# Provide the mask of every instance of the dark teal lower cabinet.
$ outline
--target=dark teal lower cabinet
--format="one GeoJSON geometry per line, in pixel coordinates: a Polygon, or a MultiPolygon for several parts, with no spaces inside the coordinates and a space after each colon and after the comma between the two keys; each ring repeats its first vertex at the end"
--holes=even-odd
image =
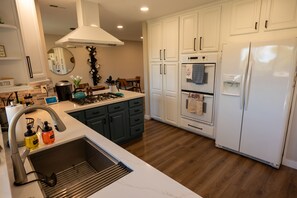
{"type": "Polygon", "coordinates": [[[123,142],[129,139],[128,127],[128,119],[127,110],[125,110],[123,111],[111,113],[109,115],[110,136],[110,139],[114,142],[118,143],[123,142]]]}
{"type": "Polygon", "coordinates": [[[108,117],[107,115],[103,115],[87,120],[85,124],[94,130],[98,132],[102,135],[108,138],[110,138],[109,130],[108,117]]]}
{"type": "Polygon", "coordinates": [[[105,106],[97,107],[81,111],[70,113],[69,114],[75,118],[88,126],[112,141],[118,143],[126,142],[131,139],[141,136],[144,130],[144,123],[143,102],[143,98],[139,98],[128,101],[116,103],[105,106]]]}
{"type": "Polygon", "coordinates": [[[85,124],[85,118],[84,111],[80,111],[76,112],[69,113],[69,115],[70,115],[81,122],[85,124]]]}

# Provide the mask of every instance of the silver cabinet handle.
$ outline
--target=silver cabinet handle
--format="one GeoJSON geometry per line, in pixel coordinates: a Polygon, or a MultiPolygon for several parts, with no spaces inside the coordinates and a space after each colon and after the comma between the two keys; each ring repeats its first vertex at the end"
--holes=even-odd
{"type": "Polygon", "coordinates": [[[164,60],[166,60],[166,48],[165,50],[164,48],[163,53],[164,60]]]}
{"type": "Polygon", "coordinates": [[[194,38],[194,51],[196,51],[196,38],[194,38]]]}
{"type": "Polygon", "coordinates": [[[33,78],[33,74],[32,67],[31,63],[30,56],[26,56],[27,63],[29,72],[30,78],[33,78]]]}
{"type": "Polygon", "coordinates": [[[257,30],[258,26],[258,22],[255,22],[255,30],[257,30]]]}
{"type": "Polygon", "coordinates": [[[268,25],[268,20],[265,20],[265,29],[267,29],[268,25]]]}
{"type": "Polygon", "coordinates": [[[162,75],[162,64],[160,64],[160,75],[162,75]]]}
{"type": "Polygon", "coordinates": [[[200,37],[200,40],[199,49],[202,50],[202,37],[200,37]]]}
{"type": "Polygon", "coordinates": [[[167,71],[166,67],[166,64],[164,64],[164,75],[166,75],[166,69],[167,71]]]}
{"type": "Polygon", "coordinates": [[[162,51],[160,48],[159,55],[161,61],[162,59],[162,53],[161,55],[162,51]]]}

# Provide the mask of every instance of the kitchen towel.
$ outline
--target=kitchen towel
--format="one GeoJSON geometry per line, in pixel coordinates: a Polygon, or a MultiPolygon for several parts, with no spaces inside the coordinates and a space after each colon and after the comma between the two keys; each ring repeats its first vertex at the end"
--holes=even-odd
{"type": "MultiPolygon", "coordinates": [[[[24,134],[27,130],[27,125],[26,121],[25,114],[23,114],[18,121],[16,127],[15,131],[16,133],[16,138],[18,145],[23,145],[24,143],[24,134]]],[[[18,105],[11,106],[7,106],[5,107],[7,118],[9,125],[14,115],[21,110],[24,109],[24,106],[20,104],[16,104],[18,105]]]]}
{"type": "Polygon", "coordinates": [[[186,64],[186,79],[191,80],[192,80],[192,67],[193,69],[192,64],[186,64]]]}
{"type": "Polygon", "coordinates": [[[204,78],[205,68],[204,64],[193,64],[192,69],[192,81],[196,84],[203,84],[204,82],[204,78]]]}
{"type": "Polygon", "coordinates": [[[203,115],[203,102],[204,98],[203,94],[191,93],[189,93],[187,104],[187,111],[190,113],[194,113],[198,115],[199,116],[203,115]]]}

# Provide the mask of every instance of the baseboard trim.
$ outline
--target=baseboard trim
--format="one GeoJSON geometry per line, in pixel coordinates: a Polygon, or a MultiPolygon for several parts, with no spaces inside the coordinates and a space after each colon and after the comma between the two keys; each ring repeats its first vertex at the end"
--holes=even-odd
{"type": "Polygon", "coordinates": [[[291,168],[296,169],[297,169],[297,161],[295,161],[287,159],[283,159],[282,164],[291,168]]]}

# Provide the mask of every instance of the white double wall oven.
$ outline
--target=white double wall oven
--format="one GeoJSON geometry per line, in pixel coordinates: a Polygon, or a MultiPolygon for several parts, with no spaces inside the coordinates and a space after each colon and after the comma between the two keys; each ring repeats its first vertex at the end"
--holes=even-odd
{"type": "Polygon", "coordinates": [[[215,89],[215,83],[217,59],[217,53],[209,53],[207,54],[189,54],[181,56],[180,73],[180,102],[180,111],[181,115],[180,120],[180,126],[185,129],[201,135],[208,136],[206,137],[214,138],[214,111],[215,89]],[[198,113],[189,111],[189,105],[190,98],[197,95],[201,97],[203,101],[202,108],[202,113],[198,113]],[[189,79],[189,68],[191,68],[191,73],[194,66],[198,65],[202,66],[204,72],[203,76],[203,80],[199,83],[193,79],[189,79]]]}

